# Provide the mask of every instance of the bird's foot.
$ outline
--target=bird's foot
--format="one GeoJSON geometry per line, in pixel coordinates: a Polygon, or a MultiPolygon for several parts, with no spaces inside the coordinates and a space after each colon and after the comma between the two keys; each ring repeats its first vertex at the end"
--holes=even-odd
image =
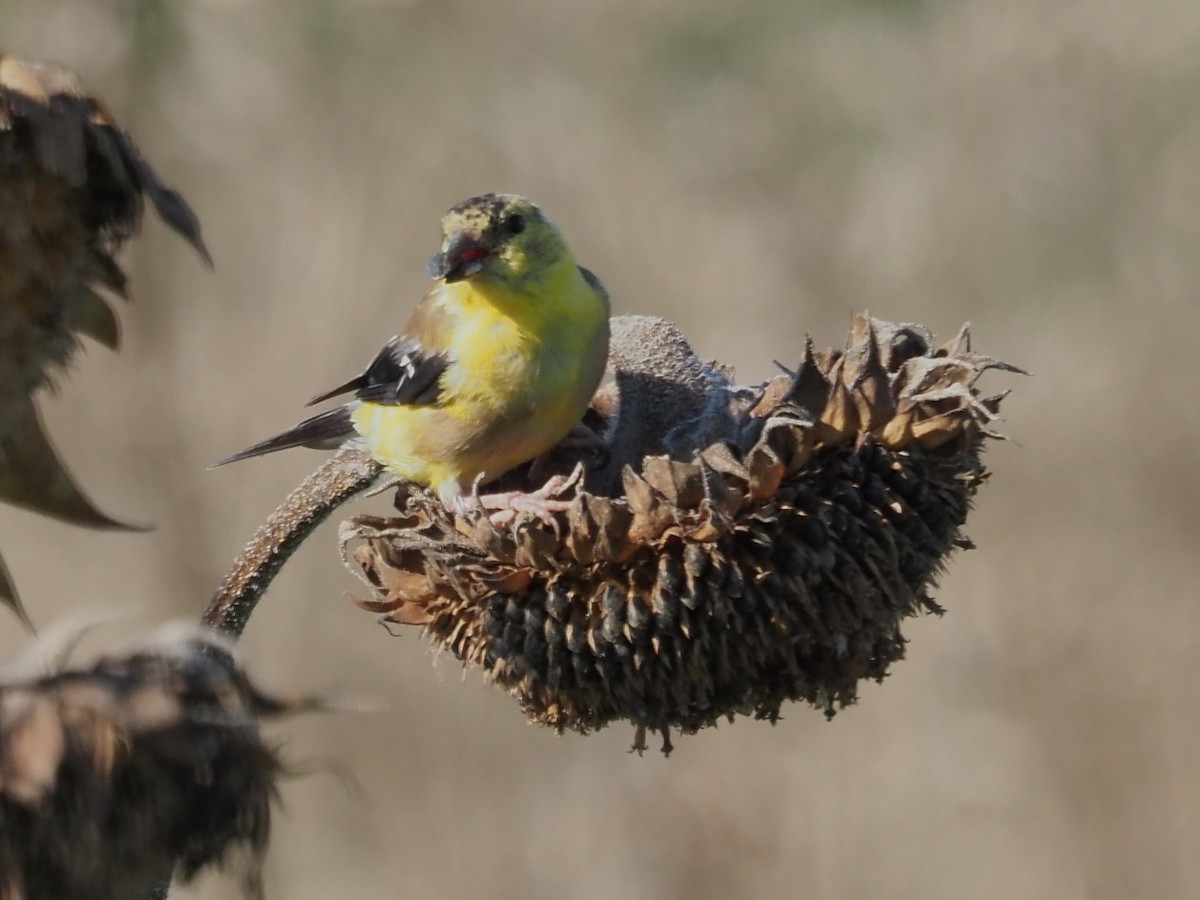
{"type": "Polygon", "coordinates": [[[478,502],[485,511],[490,511],[489,520],[494,527],[502,527],[510,523],[523,513],[535,517],[558,533],[559,525],[553,514],[569,510],[572,501],[561,499],[561,495],[576,484],[582,476],[582,467],[578,467],[570,476],[554,475],[541,487],[534,491],[513,491],[479,495],[478,502]]]}

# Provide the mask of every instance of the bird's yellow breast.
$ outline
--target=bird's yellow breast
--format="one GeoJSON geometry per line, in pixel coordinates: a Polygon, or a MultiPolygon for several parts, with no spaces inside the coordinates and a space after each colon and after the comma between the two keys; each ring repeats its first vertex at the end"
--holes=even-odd
{"type": "Polygon", "coordinates": [[[451,361],[441,378],[439,403],[429,406],[392,406],[362,403],[351,415],[373,456],[400,476],[442,491],[453,484],[467,490],[478,477],[486,482],[554,447],[582,417],[602,374],[607,352],[607,305],[602,295],[583,279],[573,262],[556,267],[524,291],[472,280],[442,286],[437,301],[449,319],[445,351],[451,361]]]}

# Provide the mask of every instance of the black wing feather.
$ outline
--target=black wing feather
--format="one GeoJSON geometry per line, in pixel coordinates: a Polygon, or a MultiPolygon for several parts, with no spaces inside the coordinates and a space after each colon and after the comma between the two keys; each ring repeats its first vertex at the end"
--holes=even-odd
{"type": "MultiPolygon", "coordinates": [[[[358,400],[387,405],[435,405],[440,399],[439,381],[450,360],[443,354],[426,354],[417,340],[410,337],[397,337],[389,341],[362,374],[340,386],[311,400],[309,406],[351,391],[358,400]]],[[[280,450],[302,446],[334,449],[355,434],[350,406],[345,405],[309,418],[290,429],[218,462],[214,467],[280,450]]]]}
{"type": "Polygon", "coordinates": [[[330,449],[338,446],[355,432],[348,407],[343,406],[313,416],[281,434],[271,437],[214,464],[211,468],[277,451],[301,446],[330,449]]]}
{"type": "Polygon", "coordinates": [[[427,354],[416,339],[409,337],[395,337],[387,343],[362,374],[340,386],[309,400],[309,406],[353,390],[357,399],[369,402],[390,405],[432,405],[437,403],[440,395],[438,382],[448,363],[447,357],[442,354],[427,354]]]}

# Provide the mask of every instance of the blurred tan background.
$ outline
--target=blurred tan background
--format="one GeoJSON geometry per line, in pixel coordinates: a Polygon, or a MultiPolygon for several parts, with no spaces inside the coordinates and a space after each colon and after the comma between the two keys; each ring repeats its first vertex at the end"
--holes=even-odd
{"type": "MultiPolygon", "coordinates": [[[[1196,584],[1200,545],[1200,5],[1193,0],[850,0],[840,3],[610,0],[606,3],[0,1],[3,51],[60,60],[77,69],[201,216],[215,273],[155,221],[124,257],[134,285],[120,356],[92,348],[45,410],[66,459],[108,513],[157,525],[150,535],[88,533],[0,507],[0,542],[35,621],[44,625],[83,610],[118,608],[143,627],[196,614],[251,531],[321,456],[300,451],[212,472],[205,465],[296,420],[307,397],[359,370],[429,285],[422,273],[446,206],[485,189],[519,191],[539,200],[613,292],[616,310],[674,317],[702,350],[756,381],[798,354],[806,331],[820,344],[841,343],[852,309],[929,324],[943,337],[970,319],[979,349],[1031,369],[1032,380],[991,376],[985,388],[1015,387],[1003,427],[1015,440],[988,451],[994,473],[967,528],[980,549],[955,558],[938,595],[949,614],[910,624],[910,658],[831,723],[799,706],[776,728],[746,720],[681,741],[673,758],[628,756],[631,728],[565,738],[524,724],[514,703],[408,633],[394,639],[342,598],[356,584],[338,563],[330,524],[286,568],[243,642],[252,669],[269,689],[334,689],[385,703],[384,712],[305,719],[280,732],[290,760],[316,771],[286,784],[267,871],[269,897],[876,898],[1186,898],[1200,895],[1200,604],[1196,584]]],[[[176,898],[234,898],[233,881],[212,876],[176,898]]],[[[0,619],[0,660],[25,643],[15,619],[0,619]]]]}

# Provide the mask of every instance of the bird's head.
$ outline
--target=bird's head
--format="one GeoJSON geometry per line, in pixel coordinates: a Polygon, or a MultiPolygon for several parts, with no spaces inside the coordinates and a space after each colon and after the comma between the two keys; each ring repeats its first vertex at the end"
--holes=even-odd
{"type": "Polygon", "coordinates": [[[428,262],[427,273],[448,283],[474,278],[486,279],[503,284],[519,283],[549,270],[558,264],[571,259],[569,250],[557,229],[534,203],[518,195],[490,193],[471,198],[451,208],[442,219],[443,238],[442,249],[428,262]]]}

